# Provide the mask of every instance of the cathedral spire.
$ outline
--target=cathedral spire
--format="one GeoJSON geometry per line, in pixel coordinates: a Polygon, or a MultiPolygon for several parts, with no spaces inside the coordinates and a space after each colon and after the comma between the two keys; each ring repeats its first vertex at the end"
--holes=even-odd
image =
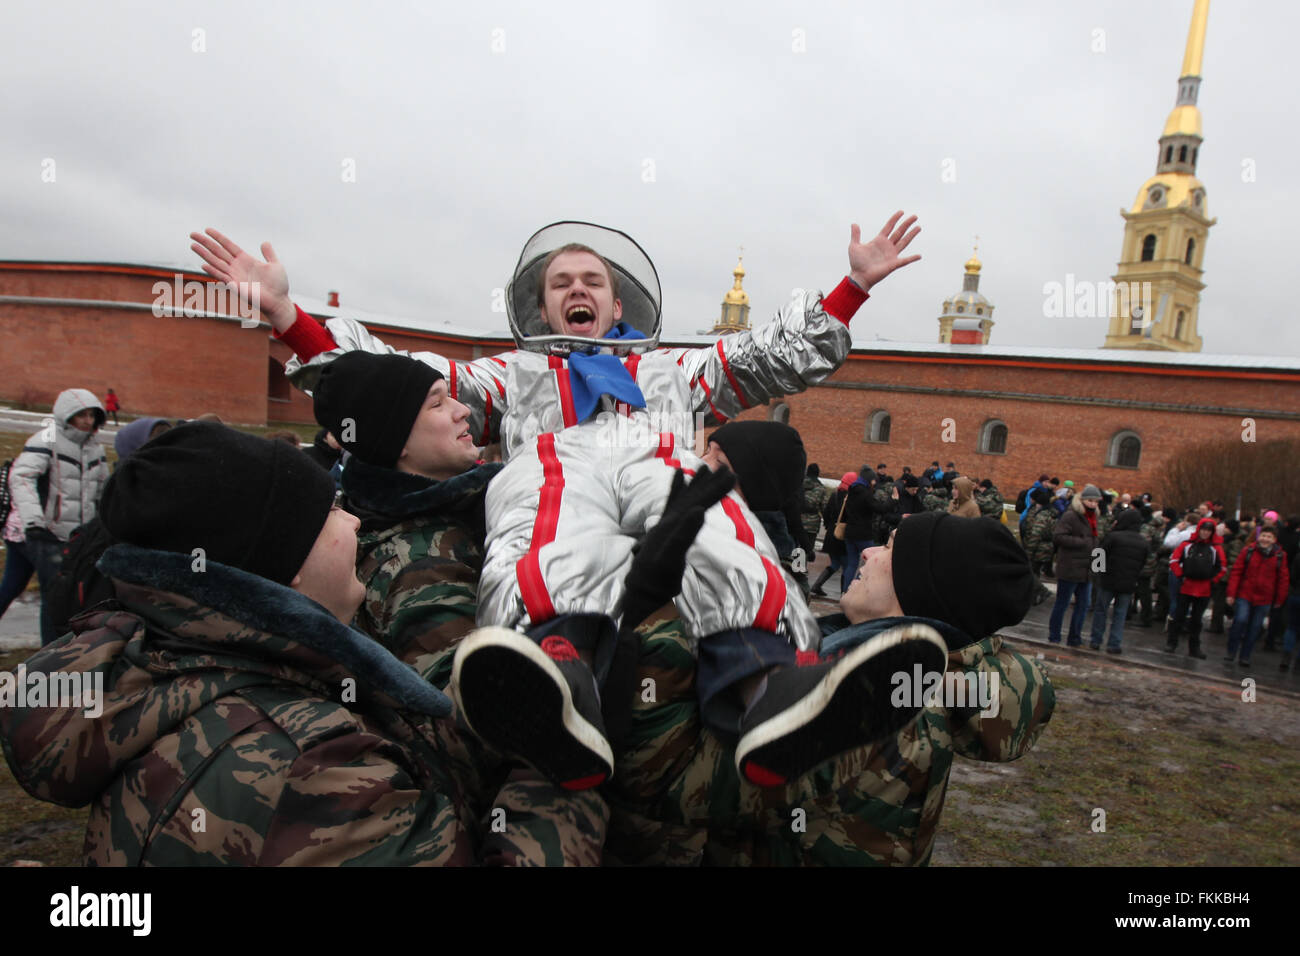
{"type": "Polygon", "coordinates": [[[1201,63],[1204,48],[1208,15],[1209,0],[1196,0],[1189,30],[1182,70],[1182,77],[1200,77],[1201,63]]]}
{"type": "Polygon", "coordinates": [[[1195,176],[1202,139],[1201,113],[1197,105],[1210,0],[1194,0],[1175,106],[1170,113],[1159,140],[1156,174],[1143,183],[1130,209],[1120,212],[1127,224],[1115,281],[1116,291],[1104,348],[1200,351],[1203,342],[1197,327],[1206,240],[1215,220],[1209,217],[1206,187],[1195,176]]]}

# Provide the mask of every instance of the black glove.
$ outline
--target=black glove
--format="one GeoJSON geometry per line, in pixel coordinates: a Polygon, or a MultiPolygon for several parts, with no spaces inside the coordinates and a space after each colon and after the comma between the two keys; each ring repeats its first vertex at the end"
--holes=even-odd
{"type": "Polygon", "coordinates": [[[51,544],[58,546],[62,543],[51,531],[44,527],[38,526],[30,526],[25,531],[25,542],[28,544],[36,544],[40,543],[51,544]]]}
{"type": "Polygon", "coordinates": [[[635,549],[635,557],[626,579],[622,631],[631,631],[654,611],[674,598],[680,591],[686,564],[686,554],[702,526],[705,512],[724,498],[735,485],[735,476],[725,468],[712,473],[707,466],[701,466],[689,484],[680,470],[675,473],[669,497],[662,518],[635,549]]]}

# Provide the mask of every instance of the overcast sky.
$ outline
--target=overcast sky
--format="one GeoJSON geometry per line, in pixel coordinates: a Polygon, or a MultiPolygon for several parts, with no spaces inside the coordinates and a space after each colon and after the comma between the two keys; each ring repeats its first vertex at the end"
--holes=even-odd
{"type": "MultiPolygon", "coordinates": [[[[1103,282],[1115,272],[1126,209],[1155,168],[1157,140],[1174,99],[1193,2],[878,2],[406,3],[168,2],[7,4],[0,40],[0,257],[196,265],[186,234],[215,225],[249,249],[270,238],[288,270],[293,292],[320,298],[337,288],[344,305],[504,333],[505,315],[492,310],[493,290],[506,284],[523,243],[541,225],[564,218],[618,226],[638,240],[656,261],[664,291],[665,333],[694,333],[715,321],[741,244],[755,323],[766,321],[794,287],[831,288],[844,273],[850,221],[873,234],[895,208],[919,214],[924,231],[911,248],[924,258],[880,284],[852,326],[856,340],[935,341],[942,299],[958,289],[975,233],[980,235],[981,289],[995,305],[994,345],[1097,347],[1104,341],[1106,318],[1045,318],[1045,282],[1103,282]]],[[[1290,308],[1300,245],[1282,226],[1298,220],[1293,55],[1300,5],[1276,0],[1215,0],[1211,7],[1200,97],[1205,139],[1198,171],[1217,222],[1208,239],[1199,328],[1206,352],[1300,354],[1300,328],[1290,308]]]]}

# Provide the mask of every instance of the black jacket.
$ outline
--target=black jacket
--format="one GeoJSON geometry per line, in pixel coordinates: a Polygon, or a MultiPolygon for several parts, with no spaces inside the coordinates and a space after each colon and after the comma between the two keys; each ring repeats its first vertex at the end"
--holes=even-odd
{"type": "Polygon", "coordinates": [[[847,492],[837,488],[829,498],[822,515],[827,530],[823,541],[822,552],[828,554],[843,554],[845,545],[843,540],[834,536],[835,527],[840,518],[840,512],[847,492]]]}
{"type": "Polygon", "coordinates": [[[844,520],[847,525],[845,539],[855,541],[866,541],[872,539],[872,521],[874,514],[874,506],[873,485],[856,482],[848,489],[848,503],[844,513],[844,520]]]}
{"type": "Polygon", "coordinates": [[[1141,523],[1141,517],[1135,510],[1129,509],[1120,513],[1113,529],[1102,539],[1100,546],[1105,553],[1105,571],[1100,574],[1100,585],[1114,594],[1130,594],[1134,592],[1137,580],[1149,553],[1150,541],[1137,530],[1141,523]]]}

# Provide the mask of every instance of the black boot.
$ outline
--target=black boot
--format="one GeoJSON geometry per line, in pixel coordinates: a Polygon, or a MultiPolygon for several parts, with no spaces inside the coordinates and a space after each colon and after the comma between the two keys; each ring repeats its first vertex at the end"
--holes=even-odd
{"type": "Polygon", "coordinates": [[[1188,656],[1194,658],[1203,660],[1206,659],[1206,654],[1201,650],[1200,643],[1200,635],[1189,636],[1189,647],[1188,656]]]}
{"type": "Polygon", "coordinates": [[[1169,625],[1168,634],[1164,650],[1171,653],[1176,651],[1179,641],[1181,628],[1178,621],[1172,621],[1169,625]]]}
{"type": "Polygon", "coordinates": [[[829,578],[834,571],[828,566],[818,577],[810,590],[810,594],[818,596],[826,596],[826,592],[823,590],[822,586],[829,578]]]}

